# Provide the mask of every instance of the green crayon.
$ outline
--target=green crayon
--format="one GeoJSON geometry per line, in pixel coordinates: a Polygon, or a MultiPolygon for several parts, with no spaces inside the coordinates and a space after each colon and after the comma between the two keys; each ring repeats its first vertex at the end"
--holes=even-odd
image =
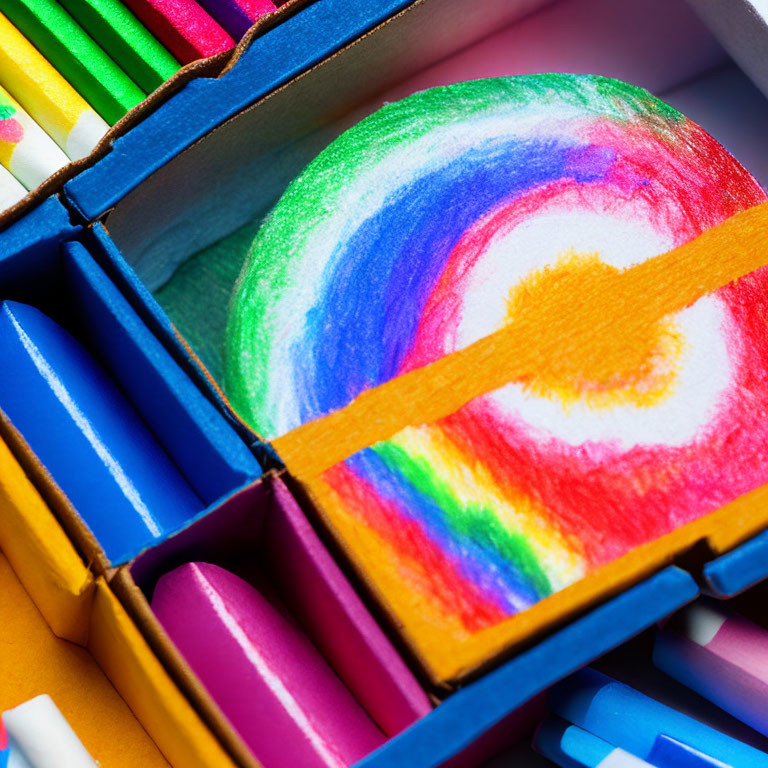
{"type": "Polygon", "coordinates": [[[3,0],[3,12],[18,29],[46,58],[70,84],[111,126],[129,110],[144,99],[145,94],[127,75],[96,43],[56,0],[3,0]]]}
{"type": "Polygon", "coordinates": [[[120,0],[58,0],[80,24],[143,90],[149,93],[153,91],[174,74],[182,66],[175,58],[149,31],[120,0]]]}

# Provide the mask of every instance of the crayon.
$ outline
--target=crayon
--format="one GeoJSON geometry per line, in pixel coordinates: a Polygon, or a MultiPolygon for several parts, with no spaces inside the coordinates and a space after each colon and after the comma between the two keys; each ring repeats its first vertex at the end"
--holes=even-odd
{"type": "Polygon", "coordinates": [[[152,92],[175,73],[181,65],[120,0],[60,0],[61,3],[85,30],[146,93],[152,92]]]}
{"type": "Polygon", "coordinates": [[[205,507],[122,393],[81,344],[36,308],[11,301],[0,302],[0,371],[13,371],[13,376],[0,376],[0,406],[100,543],[110,560],[116,564],[182,527],[205,507]]]}
{"type": "Polygon", "coordinates": [[[7,733],[4,725],[0,718],[0,768],[7,768],[10,751],[7,733]]]}
{"type": "Polygon", "coordinates": [[[246,581],[218,566],[206,563],[187,563],[162,576],[154,588],[151,606],[156,616],[182,655],[259,761],[270,768],[333,768],[354,763],[382,744],[386,739],[306,636],[246,581]]]}
{"type": "Polygon", "coordinates": [[[3,713],[2,719],[12,743],[12,752],[19,751],[30,765],[37,768],[98,768],[97,764],[83,745],[50,696],[44,694],[36,697],[18,706],[3,713]]]}
{"type": "Polygon", "coordinates": [[[3,9],[10,20],[47,59],[72,86],[109,124],[113,124],[144,99],[145,94],[95,42],[56,0],[4,0],[3,9]]]}
{"type": "Polygon", "coordinates": [[[764,735],[768,735],[768,631],[713,601],[699,600],[671,618],[658,633],[654,648],[653,661],[658,668],[764,735]]]}
{"type": "Polygon", "coordinates": [[[207,13],[193,0],[123,0],[133,12],[170,51],[183,64],[230,50],[235,44],[234,39],[207,13]]]}
{"type": "Polygon", "coordinates": [[[27,189],[32,190],[58,170],[69,163],[69,159],[53,140],[41,129],[5,89],[0,86],[0,163],[14,175],[27,189]]]}
{"type": "Polygon", "coordinates": [[[732,768],[768,768],[768,755],[746,744],[726,735],[627,686],[594,670],[586,668],[558,684],[550,691],[549,705],[552,712],[604,740],[652,763],[651,755],[677,750],[678,755],[687,748],[690,754],[700,753],[714,766],[719,761],[732,768]]]}
{"type": "Polygon", "coordinates": [[[653,765],[617,747],[602,740],[590,733],[555,716],[550,716],[538,727],[533,740],[533,748],[541,755],[563,768],[653,768],[653,765]]]}
{"type": "Polygon", "coordinates": [[[59,146],[72,161],[87,156],[93,149],[110,127],[64,79],[9,21],[6,16],[0,13],[0,82],[14,97],[37,123],[59,146]]]}
{"type": "Polygon", "coordinates": [[[270,0],[198,0],[199,4],[236,40],[240,39],[248,30],[258,18],[276,10],[276,5],[270,0]]]}
{"type": "Polygon", "coordinates": [[[25,197],[27,192],[23,185],[4,167],[0,164],[0,213],[1,213],[25,197]]]}

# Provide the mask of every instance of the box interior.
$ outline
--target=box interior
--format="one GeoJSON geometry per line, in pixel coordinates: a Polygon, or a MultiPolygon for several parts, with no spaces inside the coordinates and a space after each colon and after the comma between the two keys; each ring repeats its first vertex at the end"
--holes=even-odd
{"type": "MultiPolygon", "coordinates": [[[[432,710],[432,702],[374,620],[311,527],[280,477],[270,473],[182,532],[139,556],[130,566],[130,576],[148,602],[151,598],[158,577],[186,562],[201,561],[223,566],[251,583],[286,616],[297,622],[383,732],[392,736],[432,710]]],[[[169,642],[155,620],[148,619],[148,607],[139,593],[125,584],[125,570],[115,583],[138,623],[145,625],[160,657],[165,660],[181,685],[190,680],[177,656],[169,652],[169,642]]],[[[187,691],[200,710],[218,712],[195,685],[187,691]]],[[[215,728],[225,743],[234,741],[227,728],[215,728]]]]}
{"type": "MultiPolygon", "coordinates": [[[[93,259],[84,243],[72,241],[46,247],[39,269],[26,269],[27,255],[20,253],[0,259],[0,299],[10,299],[31,304],[51,317],[86,346],[123,392],[200,500],[200,512],[261,474],[260,467],[247,448],[157,341],[93,259]]],[[[80,537],[78,542],[87,555],[98,560],[98,553],[91,552],[89,542],[80,537]]]]}
{"type": "MultiPolygon", "coordinates": [[[[560,0],[535,9],[518,5],[518,16],[482,39],[467,45],[459,12],[436,18],[438,2],[424,0],[223,124],[160,169],[117,204],[105,220],[111,237],[216,379],[221,379],[222,345],[229,296],[259,223],[299,171],[342,131],[386,102],[426,87],[480,77],[548,71],[588,72],[618,77],[642,86],[686,109],[758,173],[767,170],[755,143],[768,118],[765,100],[733,66],[711,77],[711,71],[729,64],[728,57],[683,0],[654,1],[638,6],[601,0],[560,0]],[[446,30],[437,61],[410,56],[414,40],[439,24],[446,30]],[[719,120],[707,101],[718,104],[719,120]],[[381,73],[378,80],[367,75],[371,72],[381,73]]],[[[483,7],[489,18],[499,19],[499,10],[490,3],[483,7]]]]}

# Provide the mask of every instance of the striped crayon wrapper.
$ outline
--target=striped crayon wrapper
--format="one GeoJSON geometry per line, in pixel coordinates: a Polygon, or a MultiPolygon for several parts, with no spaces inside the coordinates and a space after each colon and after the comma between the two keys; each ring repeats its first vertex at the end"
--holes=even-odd
{"type": "Polygon", "coordinates": [[[109,124],[113,124],[144,99],[145,94],[128,76],[95,42],[56,0],[3,0],[3,10],[11,21],[60,73],[109,124]]]}
{"type": "Polygon", "coordinates": [[[69,163],[69,159],[53,140],[44,132],[6,90],[0,87],[0,164],[12,173],[27,189],[32,190],[59,169],[69,163]]]}
{"type": "Polygon", "coordinates": [[[104,121],[10,22],[5,15],[0,14],[0,82],[16,99],[41,128],[58,144],[70,159],[74,160],[88,155],[110,127],[104,121]]]}
{"type": "Polygon", "coordinates": [[[85,30],[147,94],[154,90],[177,71],[181,65],[174,57],[152,34],[120,0],[60,0],[61,3],[85,30]]]}
{"type": "MultiPolygon", "coordinates": [[[[23,185],[4,167],[0,164],[0,213],[15,204],[26,196],[27,191],[23,185]]],[[[0,760],[0,768],[2,768],[2,763],[0,760]]]]}
{"type": "Polygon", "coordinates": [[[208,57],[231,49],[236,44],[234,40],[195,0],[125,0],[125,3],[136,15],[171,52],[180,61],[185,64],[198,59],[208,57]]]}
{"type": "Polygon", "coordinates": [[[199,0],[200,5],[235,39],[241,38],[254,22],[261,17],[276,10],[276,4],[271,0],[199,0]]]}
{"type": "Polygon", "coordinates": [[[768,631],[714,601],[701,600],[689,606],[671,619],[657,635],[653,658],[655,665],[674,678],[761,733],[768,735],[768,631]]]}

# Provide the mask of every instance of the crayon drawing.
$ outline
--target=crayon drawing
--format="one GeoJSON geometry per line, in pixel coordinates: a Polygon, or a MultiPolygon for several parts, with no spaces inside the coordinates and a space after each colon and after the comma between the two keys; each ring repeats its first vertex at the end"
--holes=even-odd
{"type": "MultiPolygon", "coordinates": [[[[764,332],[768,283],[762,252],[752,261],[714,241],[688,253],[684,245],[767,199],[756,180],[701,128],[646,92],[617,81],[593,76],[543,75],[470,82],[424,92],[383,108],[331,144],[289,188],[258,234],[230,305],[226,390],[236,410],[274,446],[317,503],[323,516],[427,664],[457,672],[462,645],[636,548],[705,515],[768,482],[768,340],[764,332]]],[[[736,236],[747,225],[734,218],[728,231],[736,236]]]]}

